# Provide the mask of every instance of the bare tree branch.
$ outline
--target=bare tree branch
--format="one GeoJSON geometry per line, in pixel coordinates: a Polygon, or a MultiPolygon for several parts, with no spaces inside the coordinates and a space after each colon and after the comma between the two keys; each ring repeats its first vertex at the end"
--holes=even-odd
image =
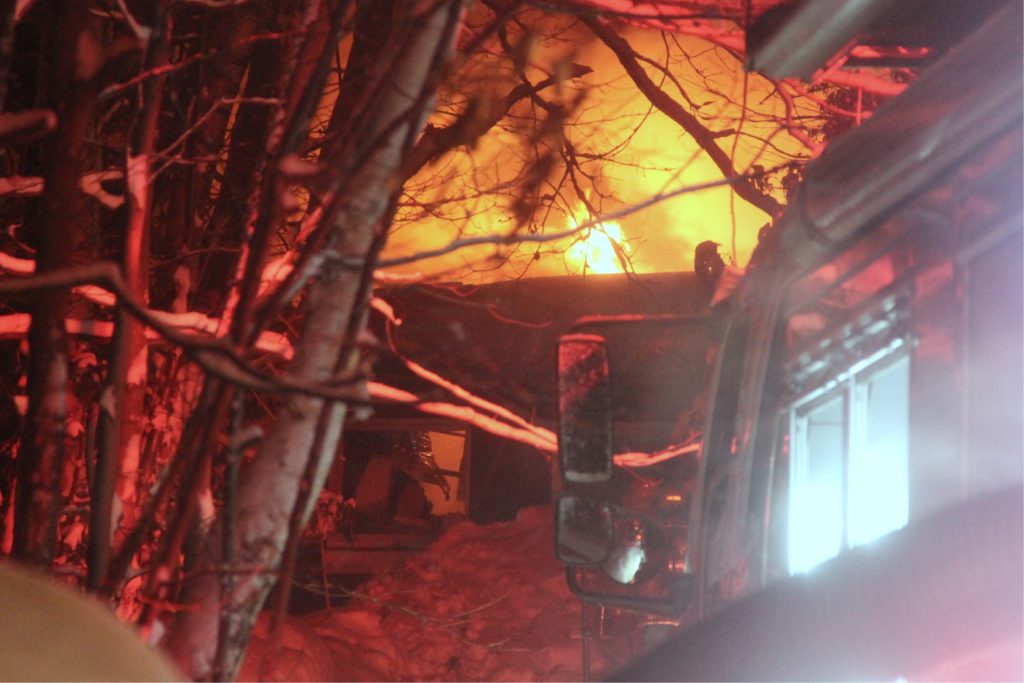
{"type": "MultiPolygon", "coordinates": [[[[635,52],[626,40],[604,23],[592,17],[585,16],[580,19],[604,44],[610,48],[640,91],[660,110],[681,126],[706,152],[725,177],[743,178],[737,175],[733,162],[716,141],[717,136],[652,81],[639,62],[635,52]]],[[[733,185],[736,194],[773,217],[781,213],[783,206],[772,197],[761,192],[744,178],[736,181],[733,185]]]]}

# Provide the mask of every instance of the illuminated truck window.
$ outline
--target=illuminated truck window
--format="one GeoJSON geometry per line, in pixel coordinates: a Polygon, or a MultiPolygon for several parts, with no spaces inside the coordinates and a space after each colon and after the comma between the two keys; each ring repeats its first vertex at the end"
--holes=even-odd
{"type": "Polygon", "coordinates": [[[908,453],[909,356],[898,352],[886,352],[865,367],[851,373],[822,395],[814,395],[794,404],[790,414],[791,454],[788,560],[790,572],[795,573],[805,571],[834,556],[844,549],[869,542],[906,524],[909,512],[908,453]]]}
{"type": "Polygon", "coordinates": [[[786,326],[787,362],[789,467],[786,553],[789,573],[803,572],[851,547],[864,544],[905,525],[909,516],[909,332],[910,284],[900,276],[906,251],[892,247],[871,259],[872,244],[861,244],[809,276],[795,288],[793,297],[804,302],[792,308],[786,326]]]}

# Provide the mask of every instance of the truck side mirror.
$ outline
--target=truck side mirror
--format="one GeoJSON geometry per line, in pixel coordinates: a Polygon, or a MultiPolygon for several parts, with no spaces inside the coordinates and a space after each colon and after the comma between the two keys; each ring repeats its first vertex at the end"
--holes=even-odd
{"type": "Polygon", "coordinates": [[[557,499],[556,510],[555,537],[556,556],[559,561],[568,565],[597,565],[602,563],[608,558],[613,546],[613,521],[610,505],[605,502],[573,494],[564,494],[557,499]]]}
{"type": "Polygon", "coordinates": [[[569,482],[586,484],[603,482],[611,479],[612,465],[612,407],[607,348],[603,337],[590,334],[567,334],[560,337],[558,349],[559,458],[563,479],[569,482]]]}

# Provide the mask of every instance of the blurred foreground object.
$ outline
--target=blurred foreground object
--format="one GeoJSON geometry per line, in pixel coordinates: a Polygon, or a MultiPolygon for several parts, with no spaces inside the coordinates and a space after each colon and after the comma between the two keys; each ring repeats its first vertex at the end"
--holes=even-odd
{"type": "Polygon", "coordinates": [[[163,656],[143,643],[141,639],[99,603],[47,578],[3,561],[0,565],[0,603],[3,607],[4,617],[0,630],[0,680],[41,681],[179,681],[184,679],[163,656]]]}
{"type": "Polygon", "coordinates": [[[871,545],[854,548],[808,572],[790,578],[749,597],[660,646],[615,675],[614,680],[631,681],[788,680],[884,680],[1019,681],[1024,673],[1023,618],[1020,605],[1024,595],[1024,489],[1018,486],[955,506],[893,532],[871,545]]]}

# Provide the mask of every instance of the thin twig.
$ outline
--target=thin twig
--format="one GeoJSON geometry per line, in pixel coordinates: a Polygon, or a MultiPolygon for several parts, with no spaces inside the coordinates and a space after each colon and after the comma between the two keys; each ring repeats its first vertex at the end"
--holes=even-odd
{"type": "Polygon", "coordinates": [[[103,102],[131,89],[143,82],[152,78],[174,72],[196,63],[213,59],[219,57],[224,53],[261,42],[280,40],[285,37],[288,33],[280,32],[253,35],[226,48],[220,49],[212,49],[196,54],[173,63],[164,65],[145,71],[126,81],[104,88],[99,94],[97,100],[103,102]]]}

